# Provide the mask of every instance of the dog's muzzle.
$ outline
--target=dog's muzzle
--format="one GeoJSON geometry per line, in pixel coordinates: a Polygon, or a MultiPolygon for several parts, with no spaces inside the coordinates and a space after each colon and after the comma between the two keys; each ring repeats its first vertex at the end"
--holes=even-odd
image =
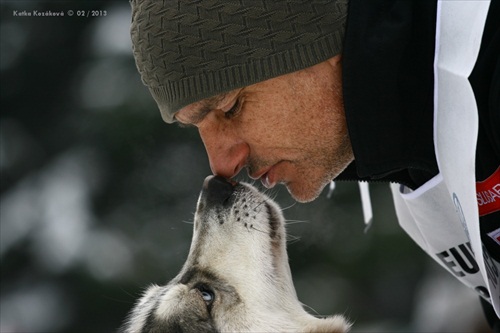
{"type": "Polygon", "coordinates": [[[218,206],[222,206],[225,207],[232,204],[234,198],[233,194],[237,183],[233,183],[220,176],[208,176],[204,181],[201,196],[201,200],[206,207],[210,208],[218,206]]]}

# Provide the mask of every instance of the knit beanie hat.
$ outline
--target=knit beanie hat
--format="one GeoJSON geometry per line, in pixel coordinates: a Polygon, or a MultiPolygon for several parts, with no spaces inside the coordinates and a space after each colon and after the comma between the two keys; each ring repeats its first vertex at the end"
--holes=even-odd
{"type": "Polygon", "coordinates": [[[261,81],[309,67],[331,58],[341,52],[347,14],[347,0],[197,0],[130,0],[132,9],[131,35],[135,60],[143,82],[147,86],[158,105],[164,120],[169,123],[175,122],[174,115],[178,110],[191,103],[261,81]]]}

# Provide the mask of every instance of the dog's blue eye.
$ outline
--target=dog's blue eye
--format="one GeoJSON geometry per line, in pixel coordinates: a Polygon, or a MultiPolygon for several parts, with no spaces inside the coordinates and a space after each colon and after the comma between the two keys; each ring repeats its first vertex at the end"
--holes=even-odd
{"type": "Polygon", "coordinates": [[[215,295],[211,288],[204,284],[200,284],[194,287],[200,292],[200,293],[207,306],[211,306],[215,298],[215,295]]]}
{"type": "Polygon", "coordinates": [[[213,301],[214,297],[213,293],[211,292],[202,290],[201,292],[203,300],[208,303],[211,303],[213,301]]]}

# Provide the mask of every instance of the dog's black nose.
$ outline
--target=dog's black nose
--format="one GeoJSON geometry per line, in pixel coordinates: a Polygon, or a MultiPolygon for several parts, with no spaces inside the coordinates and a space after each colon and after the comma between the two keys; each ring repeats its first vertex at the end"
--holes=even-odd
{"type": "Polygon", "coordinates": [[[208,176],[205,180],[203,186],[202,195],[205,201],[208,206],[217,205],[224,205],[229,203],[234,190],[234,186],[231,182],[220,176],[208,176]]]}

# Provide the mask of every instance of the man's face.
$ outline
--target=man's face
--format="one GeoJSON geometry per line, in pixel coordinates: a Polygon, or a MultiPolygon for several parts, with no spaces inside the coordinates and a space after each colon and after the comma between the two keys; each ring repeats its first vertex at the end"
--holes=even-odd
{"type": "Polygon", "coordinates": [[[340,55],[312,67],[228,92],[187,106],[176,113],[175,117],[182,124],[193,125],[197,127],[207,151],[213,173],[228,178],[234,177],[245,166],[251,179],[260,179],[265,186],[270,188],[279,183],[285,184],[290,193],[297,201],[304,202],[314,200],[325,186],[342,171],[354,159],[348,135],[343,106],[341,83],[341,70],[340,55]]]}

